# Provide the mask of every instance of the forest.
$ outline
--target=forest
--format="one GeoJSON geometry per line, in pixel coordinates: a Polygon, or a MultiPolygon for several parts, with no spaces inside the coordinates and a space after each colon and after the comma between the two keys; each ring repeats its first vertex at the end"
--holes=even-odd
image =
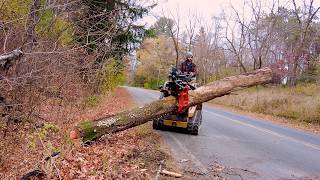
{"type": "MultiPolygon", "coordinates": [[[[273,73],[273,80],[268,84],[252,83],[253,87],[239,91],[237,95],[223,92],[218,96],[228,95],[223,97],[213,96],[214,100],[206,99],[210,105],[284,118],[301,126],[320,127],[320,7],[315,0],[291,0],[284,4],[274,1],[266,5],[264,0],[245,0],[240,8],[230,4],[227,11],[223,10],[208,19],[195,9],[181,10],[177,7],[154,16],[155,22],[148,25],[144,18],[152,15],[153,10],[165,2],[152,0],[0,0],[0,179],[15,179],[22,176],[41,161],[43,174],[48,178],[57,179],[92,178],[113,179],[133,178],[140,179],[154,179],[161,158],[173,161],[170,153],[159,148],[162,142],[161,137],[144,124],[136,129],[115,134],[92,146],[93,151],[79,142],[74,142],[69,139],[69,133],[79,122],[113,116],[118,112],[138,106],[134,99],[123,86],[129,86],[155,90],[167,80],[169,68],[180,65],[188,52],[192,52],[197,69],[197,82],[202,85],[213,83],[230,76],[239,77],[243,74],[254,72],[264,72],[264,68],[270,68],[273,73]],[[56,162],[51,161],[51,155],[59,152],[63,155],[56,162]],[[103,147],[111,146],[107,153],[103,147]],[[96,169],[95,173],[89,174],[91,169],[96,169]],[[49,157],[50,163],[42,158],[49,157]]],[[[170,170],[177,171],[174,165],[167,165],[170,170]]]]}

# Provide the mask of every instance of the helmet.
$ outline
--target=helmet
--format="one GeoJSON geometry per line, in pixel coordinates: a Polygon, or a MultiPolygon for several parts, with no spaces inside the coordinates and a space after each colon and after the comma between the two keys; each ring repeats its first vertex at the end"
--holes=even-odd
{"type": "Polygon", "coordinates": [[[193,58],[193,56],[192,52],[188,51],[186,54],[186,58],[191,58],[189,57],[193,58]]]}

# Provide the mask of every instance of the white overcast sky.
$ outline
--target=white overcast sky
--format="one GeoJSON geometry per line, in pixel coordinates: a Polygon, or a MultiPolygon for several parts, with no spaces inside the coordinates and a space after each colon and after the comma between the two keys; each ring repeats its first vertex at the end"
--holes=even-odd
{"type": "MultiPolygon", "coordinates": [[[[166,13],[170,12],[175,13],[178,8],[180,12],[180,17],[182,17],[182,24],[187,21],[187,17],[188,11],[195,12],[201,16],[206,21],[210,21],[211,18],[220,14],[223,10],[228,15],[232,14],[231,5],[241,13],[242,13],[243,5],[245,1],[250,3],[250,0],[158,0],[158,5],[152,10],[148,16],[143,19],[143,23],[147,25],[147,26],[151,26],[156,20],[156,16],[161,16],[163,12],[166,13]]],[[[274,0],[278,4],[282,6],[289,7],[292,5],[292,0],[274,0]]],[[[272,4],[273,0],[265,0],[261,0],[262,7],[266,8],[270,8],[272,4]]],[[[320,0],[314,0],[314,5],[319,8],[320,5],[320,0]]],[[[302,0],[295,0],[298,6],[302,4],[302,0]]],[[[245,16],[251,16],[247,14],[245,9],[245,16]]],[[[311,0],[305,0],[308,2],[311,0]]]]}

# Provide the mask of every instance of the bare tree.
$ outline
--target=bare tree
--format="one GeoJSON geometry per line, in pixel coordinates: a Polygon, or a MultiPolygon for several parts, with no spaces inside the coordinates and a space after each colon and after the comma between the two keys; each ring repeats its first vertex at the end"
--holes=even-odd
{"type": "Polygon", "coordinates": [[[198,14],[195,12],[191,12],[190,8],[188,14],[188,20],[187,24],[185,24],[186,33],[188,40],[188,45],[187,50],[190,51],[191,51],[192,47],[195,34],[196,31],[199,24],[198,14]]]}
{"type": "Polygon", "coordinates": [[[114,19],[125,12],[132,13],[121,7],[108,11],[95,11],[95,14],[89,14],[85,16],[91,4],[84,4],[88,1],[77,0],[67,1],[47,1],[43,3],[39,0],[31,0],[30,4],[26,3],[24,8],[29,10],[25,15],[18,17],[14,14],[6,13],[12,11],[8,8],[12,5],[10,1],[3,1],[3,3],[8,3],[1,7],[0,17],[7,17],[0,20],[0,42],[1,46],[0,55],[0,119],[6,119],[6,122],[13,122],[10,120],[29,120],[41,116],[41,107],[45,106],[49,99],[53,99],[57,102],[68,104],[82,97],[84,98],[95,91],[101,82],[105,82],[107,74],[106,69],[107,62],[111,61],[110,54],[124,52],[124,50],[118,48],[129,48],[126,46],[110,42],[122,35],[120,29],[128,33],[134,25],[133,20],[129,19],[114,19]],[[108,20],[108,24],[100,23],[104,20],[108,20]],[[88,21],[92,22],[89,27],[88,21]],[[93,19],[101,21],[90,21],[93,19]]]}
{"type": "MultiPolygon", "coordinates": [[[[261,1],[255,1],[251,0],[250,3],[250,8],[252,13],[253,19],[247,27],[244,23],[242,25],[249,30],[248,37],[248,44],[250,48],[252,59],[253,57],[253,69],[259,69],[264,65],[262,65],[269,52],[271,45],[270,40],[273,38],[271,38],[276,22],[276,18],[273,18],[269,21],[265,19],[265,14],[266,14],[262,9],[261,1]]],[[[275,3],[273,3],[271,10],[271,15],[275,13],[272,12],[274,11],[275,3]]]]}
{"type": "Polygon", "coordinates": [[[247,38],[246,38],[249,32],[246,24],[245,23],[245,18],[244,16],[240,17],[240,16],[237,10],[232,6],[233,9],[236,15],[236,22],[231,28],[228,20],[226,20],[225,37],[225,38],[227,42],[226,44],[227,50],[234,54],[236,61],[240,67],[240,68],[243,72],[247,72],[247,70],[244,64],[244,54],[246,50],[247,46],[247,38]],[[237,32],[235,32],[237,27],[241,28],[240,29],[240,33],[239,35],[235,34],[237,32]]]}
{"type": "Polygon", "coordinates": [[[293,54],[292,59],[292,65],[289,66],[289,85],[292,86],[296,85],[300,61],[300,60],[305,58],[306,52],[305,50],[311,35],[310,31],[310,27],[313,21],[320,9],[320,7],[313,7],[314,5],[314,0],[310,0],[309,4],[304,0],[303,3],[304,4],[302,8],[297,7],[296,1],[292,0],[292,1],[294,8],[294,13],[296,17],[296,19],[298,23],[299,31],[298,29],[299,34],[298,39],[295,43],[290,46],[293,54]]]}
{"type": "Polygon", "coordinates": [[[170,19],[173,21],[167,21],[167,26],[169,33],[170,36],[173,42],[174,47],[176,54],[176,61],[175,63],[177,68],[178,68],[179,60],[180,49],[179,45],[180,35],[180,11],[179,7],[177,7],[174,13],[170,11],[168,13],[170,15],[165,15],[166,13],[165,13],[163,9],[162,12],[164,14],[165,16],[164,17],[169,20],[170,19]]]}
{"type": "Polygon", "coordinates": [[[203,83],[207,83],[210,76],[218,71],[222,61],[223,61],[224,55],[221,42],[222,41],[221,36],[221,29],[222,31],[221,22],[221,17],[213,17],[212,23],[205,22],[199,21],[201,25],[202,24],[198,34],[196,34],[194,40],[193,51],[195,55],[194,60],[198,66],[199,78],[203,83]]]}
{"type": "Polygon", "coordinates": [[[40,0],[32,0],[30,9],[29,16],[27,19],[27,23],[26,24],[27,26],[26,30],[25,39],[24,43],[26,43],[24,51],[29,52],[31,51],[35,41],[36,41],[35,36],[35,30],[36,26],[39,22],[40,18],[40,14],[41,2],[40,0]]]}

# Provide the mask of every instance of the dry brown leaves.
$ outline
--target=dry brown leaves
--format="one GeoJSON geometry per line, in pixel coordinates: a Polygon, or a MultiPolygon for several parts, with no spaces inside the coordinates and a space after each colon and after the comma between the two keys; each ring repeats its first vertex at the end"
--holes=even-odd
{"type": "MultiPolygon", "coordinates": [[[[83,178],[102,179],[110,178],[115,179],[131,178],[146,179],[152,178],[152,176],[155,172],[154,168],[150,168],[150,162],[148,162],[148,153],[155,150],[151,146],[146,143],[145,138],[140,136],[136,129],[133,129],[106,137],[102,138],[99,142],[93,144],[87,147],[83,146],[77,148],[65,155],[64,159],[60,162],[60,167],[63,176],[67,179],[83,178]]],[[[163,155],[155,157],[160,159],[163,158],[163,155]]],[[[157,156],[157,153],[153,154],[157,156]]]]}
{"type": "Polygon", "coordinates": [[[156,172],[157,163],[161,160],[165,159],[168,155],[159,150],[159,136],[152,131],[150,123],[123,132],[103,137],[98,141],[88,146],[84,145],[79,142],[71,142],[68,138],[69,131],[80,121],[86,119],[96,119],[132,107],[134,103],[130,96],[125,90],[120,88],[115,93],[100,98],[98,106],[91,108],[81,108],[77,110],[71,109],[63,109],[63,116],[58,116],[57,109],[51,106],[43,109],[44,122],[54,126],[53,127],[46,125],[38,129],[32,124],[28,123],[18,125],[14,124],[7,128],[5,132],[1,132],[2,138],[0,145],[1,149],[0,156],[0,179],[12,179],[21,178],[21,176],[32,169],[39,168],[47,174],[47,178],[57,179],[61,178],[66,179],[104,179],[108,178],[117,179],[127,178],[142,179],[151,179],[156,172]],[[61,152],[58,158],[48,161],[43,160],[46,156],[55,151],[61,152]]]}

